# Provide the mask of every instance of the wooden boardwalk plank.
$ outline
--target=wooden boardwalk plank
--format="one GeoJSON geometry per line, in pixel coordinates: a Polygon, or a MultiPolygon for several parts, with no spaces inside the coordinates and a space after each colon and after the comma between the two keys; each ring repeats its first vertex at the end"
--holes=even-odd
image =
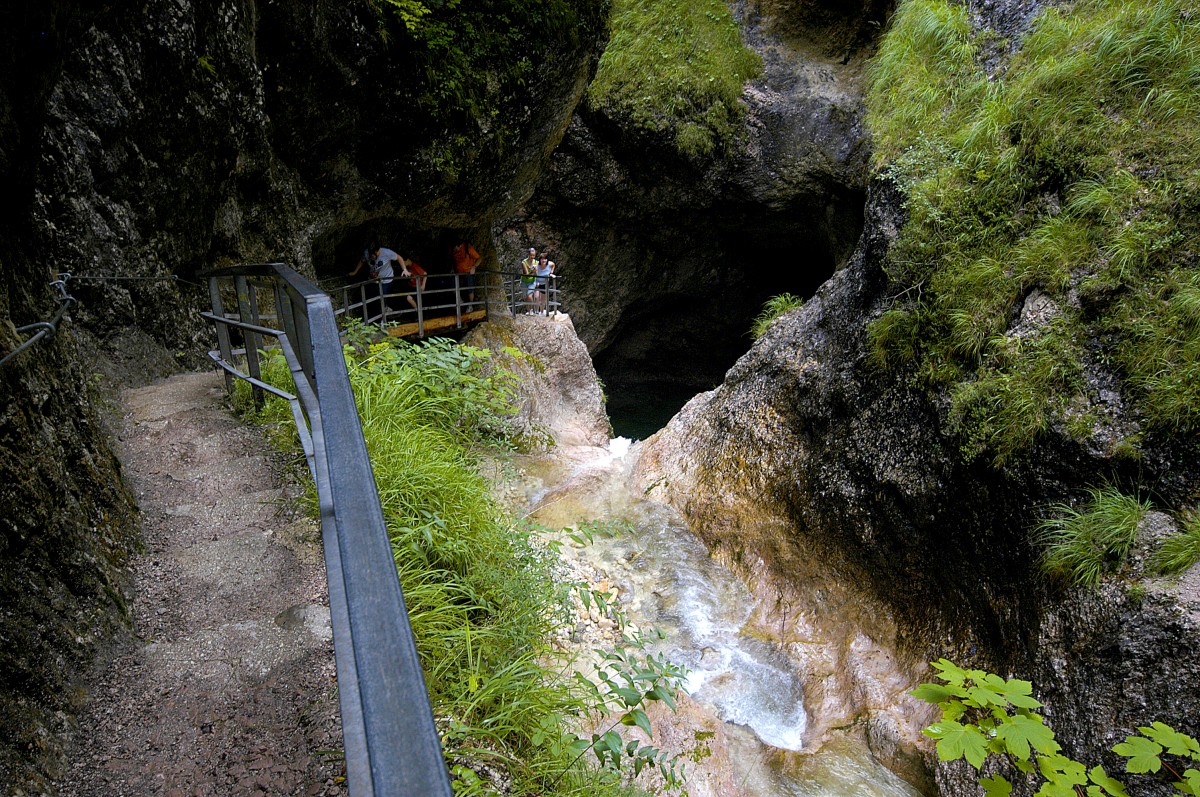
{"type": "MultiPolygon", "coordinates": [[[[428,319],[424,321],[424,333],[427,335],[432,332],[448,329],[457,328],[457,322],[455,316],[447,316],[428,319]]],[[[397,324],[387,328],[388,335],[398,337],[409,337],[418,335],[420,331],[417,322],[403,324],[397,324]]],[[[463,327],[475,322],[485,320],[487,316],[486,310],[478,310],[473,312],[463,313],[461,317],[463,327]]]]}

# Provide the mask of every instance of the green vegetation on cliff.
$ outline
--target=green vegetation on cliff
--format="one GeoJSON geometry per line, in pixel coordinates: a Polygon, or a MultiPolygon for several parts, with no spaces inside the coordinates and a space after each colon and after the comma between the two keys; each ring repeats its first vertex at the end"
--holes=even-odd
{"type": "Polygon", "coordinates": [[[591,106],[638,129],[663,134],[682,153],[690,157],[703,157],[730,144],[745,113],[740,100],[744,82],[758,75],[762,70],[761,58],[743,44],[739,27],[724,0],[614,0],[611,38],[588,94],[591,106]]]}
{"type": "Polygon", "coordinates": [[[1149,509],[1149,503],[1133,496],[1127,496],[1112,488],[1094,488],[1089,491],[1089,500],[1080,508],[1064,505],[1054,506],[1055,516],[1043,522],[1039,528],[1041,540],[1045,546],[1042,563],[1044,571],[1050,576],[1075,585],[1092,587],[1098,584],[1102,575],[1120,565],[1134,545],[1140,523],[1149,509]]]}
{"type": "Polygon", "coordinates": [[[778,318],[802,306],[804,301],[802,298],[790,293],[783,293],[769,299],[763,306],[762,310],[753,322],[750,333],[754,340],[760,339],[778,318]]]}
{"type": "MultiPolygon", "coordinates": [[[[1011,57],[997,57],[1005,45],[994,32],[973,30],[965,7],[940,0],[908,0],[901,4],[872,67],[868,106],[877,164],[904,193],[908,218],[887,262],[893,305],[868,329],[875,359],[882,367],[911,367],[925,383],[950,391],[952,424],[964,435],[968,456],[986,453],[1000,462],[1024,451],[1052,424],[1084,439],[1107,412],[1085,374],[1110,374],[1145,427],[1189,436],[1200,430],[1200,134],[1200,7],[1192,0],[1084,0],[1043,11],[1011,57]]],[[[1135,437],[1117,444],[1136,451],[1135,437]]]]}
{"type": "Polygon", "coordinates": [[[1144,520],[1153,507],[1149,499],[1124,494],[1113,485],[1087,489],[1087,497],[1077,505],[1059,504],[1049,507],[1050,515],[1038,525],[1035,536],[1042,548],[1041,567],[1047,576],[1063,584],[1086,587],[1096,587],[1103,577],[1110,574],[1138,575],[1139,566],[1132,570],[1127,568],[1127,558],[1135,546],[1144,547],[1149,554],[1143,573],[1159,575],[1175,575],[1188,569],[1200,560],[1200,515],[1194,510],[1180,512],[1172,520],[1176,530],[1161,538],[1152,533],[1139,540],[1144,520]]]}
{"type": "Polygon", "coordinates": [[[465,154],[489,145],[500,149],[520,137],[522,128],[540,124],[540,120],[529,120],[529,91],[556,70],[573,68],[574,53],[600,37],[610,14],[610,0],[399,0],[370,0],[381,15],[383,35],[407,53],[408,83],[397,90],[412,93],[415,113],[396,123],[441,134],[426,154],[441,171],[456,178],[465,154]]]}

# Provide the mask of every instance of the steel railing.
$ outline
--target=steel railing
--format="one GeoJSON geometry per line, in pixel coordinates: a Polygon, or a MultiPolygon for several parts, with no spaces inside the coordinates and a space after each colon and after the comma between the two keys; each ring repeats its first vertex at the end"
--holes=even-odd
{"type": "Polygon", "coordinates": [[[556,273],[547,278],[538,278],[515,271],[499,272],[501,285],[508,307],[514,315],[525,313],[543,313],[547,315],[554,315],[561,312],[560,278],[556,273]]]}
{"type": "Polygon", "coordinates": [[[257,401],[265,390],[290,402],[319,498],[348,781],[351,797],[450,797],[451,786],[420,665],[347,370],[331,297],[285,264],[272,263],[228,267],[208,272],[213,312],[201,314],[217,325],[218,349],[209,355],[224,371],[228,388],[236,377],[251,383],[257,401]],[[294,378],[295,396],[262,381],[258,355],[264,336],[276,339],[294,378]],[[246,373],[238,369],[236,361],[244,360],[246,373]]]}
{"type": "Polygon", "coordinates": [[[447,328],[444,323],[438,323],[436,319],[453,319],[453,328],[460,328],[475,321],[486,319],[490,314],[495,300],[485,283],[485,274],[479,273],[472,282],[463,273],[428,275],[415,279],[398,275],[386,284],[379,280],[370,280],[337,286],[325,286],[334,299],[335,313],[340,316],[356,317],[369,324],[411,326],[411,334],[424,338],[428,332],[447,328]]]}
{"type": "Polygon", "coordinates": [[[551,315],[561,312],[560,278],[556,275],[546,280],[544,290],[536,283],[527,286],[520,272],[482,271],[477,274],[474,286],[468,286],[462,273],[427,275],[425,283],[410,284],[410,278],[398,276],[385,286],[377,279],[341,285],[326,285],[326,289],[334,298],[335,313],[340,316],[359,318],[369,324],[403,326],[409,334],[425,337],[428,332],[448,328],[435,319],[453,319],[452,326],[458,328],[491,315],[500,305],[506,306],[512,314],[542,312],[551,315]],[[473,290],[475,299],[469,298],[473,290]]]}

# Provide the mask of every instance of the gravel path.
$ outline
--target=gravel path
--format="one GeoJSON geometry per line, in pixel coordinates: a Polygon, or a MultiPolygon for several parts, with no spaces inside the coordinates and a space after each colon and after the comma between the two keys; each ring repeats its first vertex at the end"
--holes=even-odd
{"type": "Polygon", "coordinates": [[[136,597],[131,606],[134,634],[91,686],[90,703],[81,715],[70,770],[58,786],[61,797],[198,797],[202,795],[344,795],[333,655],[318,524],[297,507],[300,489],[289,480],[257,430],[244,425],[223,408],[223,381],[217,374],[185,374],[121,394],[126,413],[120,436],[121,459],[143,513],[145,551],[132,563],[136,597]]]}

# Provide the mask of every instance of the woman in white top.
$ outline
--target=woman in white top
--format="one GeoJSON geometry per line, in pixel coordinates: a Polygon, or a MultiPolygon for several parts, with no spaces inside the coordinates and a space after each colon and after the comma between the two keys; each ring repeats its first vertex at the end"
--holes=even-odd
{"type": "Polygon", "coordinates": [[[544,252],[539,259],[536,269],[536,276],[534,296],[535,305],[539,308],[538,313],[546,315],[548,292],[548,283],[553,277],[554,264],[548,261],[548,257],[544,252]]]}

